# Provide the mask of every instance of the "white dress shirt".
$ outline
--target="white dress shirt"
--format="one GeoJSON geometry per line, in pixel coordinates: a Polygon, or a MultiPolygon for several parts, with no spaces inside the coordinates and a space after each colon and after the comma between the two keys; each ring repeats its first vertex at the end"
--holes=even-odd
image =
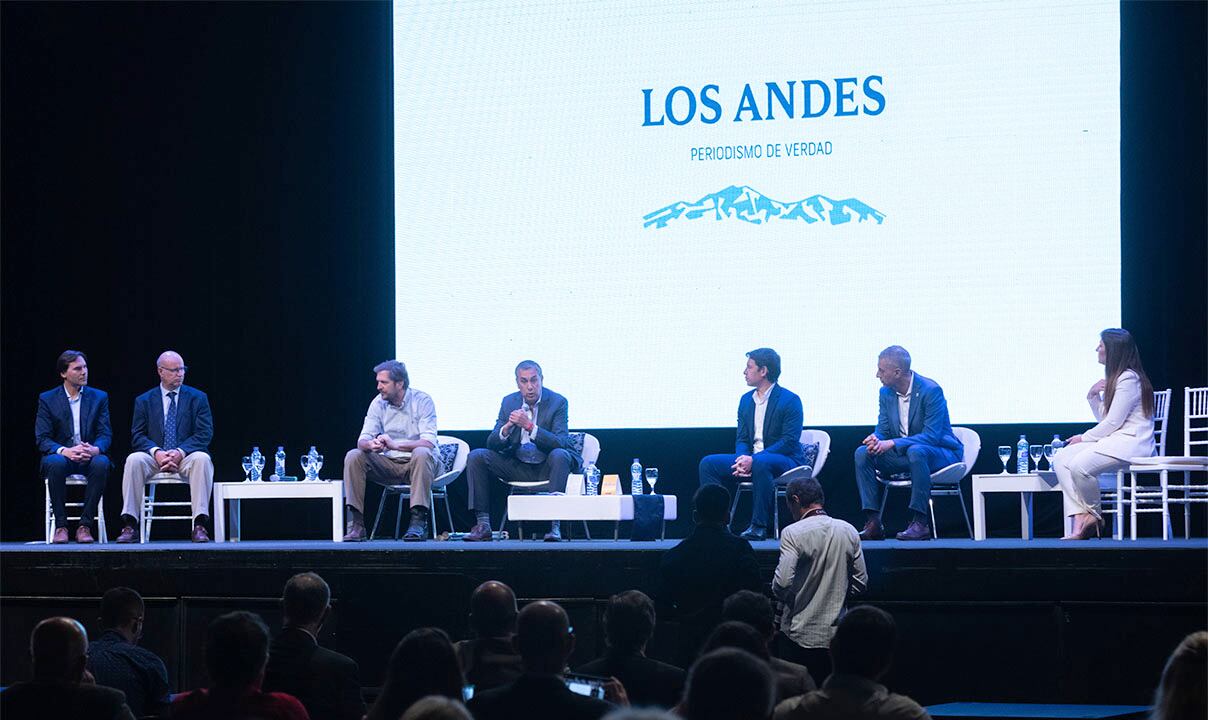
{"type": "Polygon", "coordinates": [[[762,452],[764,448],[763,433],[764,421],[766,414],[768,400],[772,391],[776,386],[774,382],[768,388],[765,394],[761,397],[758,390],[753,391],[753,399],[755,404],[754,417],[754,427],[753,450],[754,453],[762,452]]]}
{"type": "MultiPolygon", "coordinates": [[[[535,435],[538,412],[538,406],[541,399],[540,393],[532,407],[522,399],[522,409],[533,425],[535,435]]],[[[520,441],[521,445],[531,442],[531,433],[527,430],[521,427],[521,436],[520,441]]],[[[510,433],[504,433],[504,428],[501,427],[499,433],[500,438],[506,440],[510,433]]]]}
{"type": "Polygon", "coordinates": [[[900,426],[900,432],[902,437],[909,437],[909,420],[910,404],[913,386],[914,373],[912,371],[910,383],[905,394],[897,393],[898,397],[900,426]]]}
{"type": "Polygon", "coordinates": [[[73,421],[73,429],[72,446],[80,445],[82,439],[80,427],[81,419],[81,411],[82,389],[73,397],[65,390],[72,415],[73,421]]]}

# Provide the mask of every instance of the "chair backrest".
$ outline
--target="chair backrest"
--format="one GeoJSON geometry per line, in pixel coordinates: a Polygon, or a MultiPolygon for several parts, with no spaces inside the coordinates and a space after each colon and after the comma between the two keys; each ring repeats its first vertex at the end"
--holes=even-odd
{"type": "Polygon", "coordinates": [[[968,428],[955,426],[951,429],[958,440],[960,440],[963,446],[963,462],[966,466],[966,473],[971,471],[979,454],[981,446],[981,441],[978,433],[968,428]]]}
{"type": "Polygon", "coordinates": [[[469,444],[462,439],[451,436],[437,436],[438,446],[457,446],[457,451],[451,467],[446,469],[442,463],[442,471],[434,481],[447,483],[457,478],[463,471],[467,462],[469,451],[469,444]]]}
{"type": "Polygon", "coordinates": [[[1165,456],[1167,424],[1171,394],[1171,388],[1160,391],[1154,391],[1154,397],[1153,416],[1154,426],[1155,454],[1159,456],[1165,456]]]}
{"type": "Polygon", "coordinates": [[[800,442],[804,445],[816,443],[818,446],[818,451],[816,460],[812,469],[811,478],[817,478],[828,457],[830,448],[831,439],[828,433],[824,431],[815,429],[803,429],[800,438],[800,442]]]}
{"type": "Polygon", "coordinates": [[[597,463],[601,452],[600,442],[595,436],[588,433],[583,433],[584,439],[583,444],[582,457],[584,464],[590,462],[597,463]]]}
{"type": "Polygon", "coordinates": [[[1208,454],[1208,387],[1195,388],[1185,387],[1184,420],[1184,455],[1188,456],[1208,454]]]}

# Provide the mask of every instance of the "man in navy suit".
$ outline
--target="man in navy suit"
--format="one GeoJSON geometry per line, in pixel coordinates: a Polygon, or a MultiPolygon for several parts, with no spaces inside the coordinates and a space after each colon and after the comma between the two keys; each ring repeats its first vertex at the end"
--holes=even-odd
{"type": "Polygon", "coordinates": [[[48,481],[55,524],[53,543],[60,544],[68,542],[66,523],[66,480],[69,475],[81,474],[87,477],[86,496],[76,534],[77,543],[94,542],[91,527],[104,491],[111,462],[106,455],[112,440],[107,393],[88,386],[87,358],[79,351],[67,350],[59,356],[56,366],[64,384],[40,394],[35,427],[36,442],[42,452],[41,473],[48,481]]]}
{"type": "MultiPolygon", "coordinates": [[[[487,448],[480,448],[470,452],[466,469],[469,487],[469,507],[476,517],[476,523],[465,540],[484,541],[492,539],[489,514],[491,486],[494,478],[499,477],[506,481],[543,482],[548,483],[542,490],[564,493],[569,473],[578,471],[582,458],[573,448],[568,429],[568,404],[566,398],[544,387],[541,367],[533,360],[524,360],[514,369],[518,392],[507,395],[502,401],[496,423],[487,440],[487,448]]],[[[559,521],[554,521],[544,540],[557,542],[561,539],[559,521]]]]}
{"type": "Polygon", "coordinates": [[[856,478],[863,508],[869,517],[859,537],[864,540],[880,540],[884,536],[880,512],[886,489],[876,477],[877,469],[885,476],[907,472],[911,475],[912,491],[909,507],[915,515],[907,528],[895,536],[900,540],[927,540],[931,538],[928,513],[932,472],[962,460],[963,446],[953,433],[943,390],[934,381],[912,372],[910,355],[903,347],[894,345],[879,354],[877,376],[883,385],[879,395],[879,414],[875,432],[867,436],[855,453],[856,478]]]}
{"type": "Polygon", "coordinates": [[[800,440],[803,423],[803,410],[800,397],[777,384],[781,371],[781,358],[772,348],[759,348],[748,352],[744,378],[753,391],[742,396],[739,402],[735,454],[711,454],[702,459],[699,466],[700,484],[723,484],[731,492],[739,481],[752,481],[754,491],[751,524],[741,536],[748,540],[763,540],[767,538],[773,515],[775,496],[775,477],[805,462],[800,440]]]}
{"type": "Polygon", "coordinates": [[[123,478],[123,528],[116,542],[129,544],[137,539],[137,528],[147,479],[158,472],[178,473],[189,482],[194,526],[192,537],[193,542],[209,542],[209,537],[205,526],[213,481],[213,464],[207,451],[213,432],[211,411],[206,393],[183,384],[186,367],[180,354],[169,350],[161,354],[156,361],[160,384],[135,398],[134,416],[131,430],[133,451],[126,459],[123,478]]]}

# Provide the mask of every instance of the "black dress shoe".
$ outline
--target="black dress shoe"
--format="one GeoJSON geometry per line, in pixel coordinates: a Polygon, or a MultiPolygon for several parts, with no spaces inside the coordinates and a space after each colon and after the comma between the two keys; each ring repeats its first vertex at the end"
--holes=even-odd
{"type": "Polygon", "coordinates": [[[884,539],[884,535],[883,528],[879,520],[869,518],[864,527],[859,534],[859,538],[863,541],[876,541],[884,539]]]}
{"type": "Polygon", "coordinates": [[[930,540],[932,537],[930,527],[916,520],[911,522],[909,526],[903,531],[896,534],[896,539],[904,541],[913,541],[930,540]]]}
{"type": "Polygon", "coordinates": [[[543,541],[548,542],[559,542],[563,539],[560,532],[560,527],[554,526],[543,536],[543,541]]]}
{"type": "Polygon", "coordinates": [[[740,537],[749,541],[762,541],[767,539],[767,533],[766,529],[749,526],[740,536],[740,537]]]}

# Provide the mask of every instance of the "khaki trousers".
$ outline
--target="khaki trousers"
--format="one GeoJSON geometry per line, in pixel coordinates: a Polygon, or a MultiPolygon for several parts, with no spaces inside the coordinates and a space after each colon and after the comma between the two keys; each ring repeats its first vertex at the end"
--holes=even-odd
{"type": "Polygon", "coordinates": [[[412,449],[410,458],[391,458],[379,453],[354,449],[349,451],[344,458],[344,473],[343,478],[346,504],[359,512],[364,513],[364,501],[367,476],[372,475],[376,480],[392,484],[406,483],[411,486],[410,507],[428,507],[431,484],[437,473],[436,450],[424,447],[412,449]]]}
{"type": "MultiPolygon", "coordinates": [[[[126,460],[123,475],[123,507],[122,514],[141,520],[142,506],[147,479],[160,471],[153,457],[148,453],[142,451],[129,454],[126,460]]],[[[181,464],[179,474],[189,482],[193,517],[208,515],[214,472],[212,461],[207,453],[198,451],[188,454],[181,464]]]]}

